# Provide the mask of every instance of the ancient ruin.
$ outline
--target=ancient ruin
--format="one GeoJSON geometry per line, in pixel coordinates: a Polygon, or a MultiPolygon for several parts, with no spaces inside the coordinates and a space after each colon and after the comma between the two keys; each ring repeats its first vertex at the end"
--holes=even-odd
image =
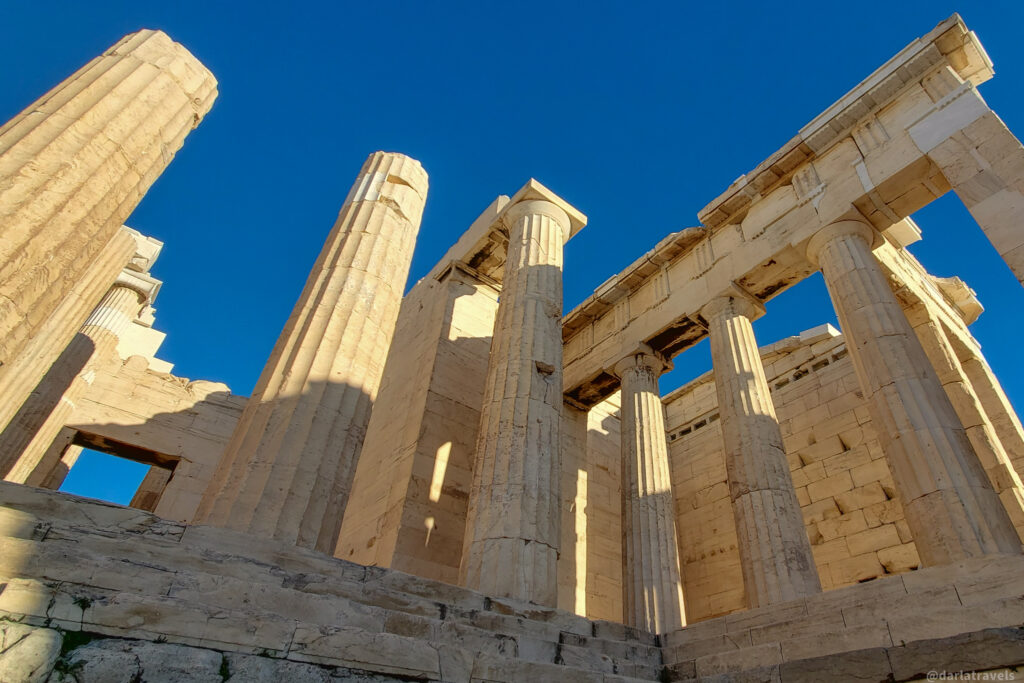
{"type": "Polygon", "coordinates": [[[587,217],[535,179],[492,201],[434,268],[403,295],[429,187],[421,163],[398,153],[375,152],[363,165],[250,398],[233,395],[224,384],[180,379],[160,357],[153,304],[162,283],[149,274],[163,244],[124,225],[138,201],[215,103],[217,80],[190,52],[157,30],[129,34],[0,129],[0,488],[0,681],[210,680],[215,681],[730,681],[916,680],[931,672],[1011,673],[1024,662],[1024,429],[969,329],[984,309],[966,282],[929,274],[905,248],[923,235],[910,215],[949,191],[955,192],[1019,280],[1024,281],[1024,149],[978,92],[994,69],[976,36],[954,15],[892,58],[699,212],[699,225],[670,234],[570,312],[562,311],[563,244],[586,236],[587,217]],[[823,325],[765,346],[751,327],[771,298],[820,270],[842,327],[823,325]],[[56,492],[83,447],[147,463],[149,472],[128,508],[56,492]],[[708,336],[715,369],[663,397],[657,382],[674,358],[708,336]]]}

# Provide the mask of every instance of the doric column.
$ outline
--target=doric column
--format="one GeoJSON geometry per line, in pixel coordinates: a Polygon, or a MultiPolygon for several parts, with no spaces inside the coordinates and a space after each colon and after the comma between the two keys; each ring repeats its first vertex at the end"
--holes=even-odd
{"type": "Polygon", "coordinates": [[[754,335],[751,321],[763,313],[763,307],[737,288],[731,288],[704,306],[701,312],[707,322],[726,458],[726,467],[737,532],[739,551],[748,605],[755,607],[781,602],[820,592],[820,582],[793,484],[780,429],[754,335]]]}
{"type": "Polygon", "coordinates": [[[941,384],[871,249],[877,235],[871,227],[858,221],[842,221],[823,228],[808,243],[807,256],[821,268],[880,441],[885,451],[917,549],[924,565],[939,565],[991,553],[1020,553],[1021,544],[971,445],[941,384]]]}
{"type": "MultiPolygon", "coordinates": [[[[118,230],[90,265],[87,271],[46,320],[35,335],[12,362],[6,373],[0,376],[0,431],[5,429],[37,385],[79,331],[84,322],[136,252],[137,243],[131,230],[124,228],[118,230]]],[[[0,477],[7,471],[0,464],[0,477]]],[[[0,463],[6,459],[0,454],[0,463]]]]}
{"type": "Polygon", "coordinates": [[[118,361],[116,347],[123,333],[137,316],[143,305],[152,301],[161,283],[147,275],[126,269],[95,308],[80,330],[22,406],[15,417],[0,435],[0,452],[16,459],[12,466],[6,468],[5,480],[22,483],[28,480],[74,412],[76,402],[91,384],[97,371],[118,361]]]}
{"type": "Polygon", "coordinates": [[[568,205],[554,197],[540,194],[512,201],[502,214],[509,233],[508,253],[493,336],[476,453],[460,576],[464,585],[490,595],[519,598],[550,606],[556,605],[560,515],[559,450],[562,397],[562,342],[561,331],[563,246],[579,224],[567,214],[568,205]]]}
{"type": "Polygon", "coordinates": [[[0,128],[0,252],[0,378],[9,373],[12,361],[39,332],[45,320],[71,291],[173,157],[189,133],[209,110],[216,96],[216,81],[210,72],[184,48],[159,31],[144,30],[128,35],[0,128]]]}
{"type": "Polygon", "coordinates": [[[1024,533],[1024,487],[967,377],[940,323],[930,312],[924,303],[919,302],[904,310],[954,409],[975,453],[988,474],[989,480],[999,497],[1019,534],[1024,533]]]}
{"type": "Polygon", "coordinates": [[[329,553],[334,551],[354,471],[394,330],[427,192],[427,175],[418,162],[401,154],[376,152],[367,159],[311,272],[302,293],[275,346],[198,510],[196,522],[221,526],[273,538],[329,553]]]}
{"type": "Polygon", "coordinates": [[[964,346],[956,349],[963,370],[992,423],[1001,444],[1013,463],[1019,475],[1024,476],[1024,427],[1001,385],[979,349],[964,346]]]}
{"type": "Polygon", "coordinates": [[[623,537],[623,610],[626,624],[653,633],[664,633],[680,629],[684,623],[684,613],[663,407],[657,379],[668,366],[649,349],[641,349],[614,365],[614,372],[621,380],[622,502],[623,537]]]}

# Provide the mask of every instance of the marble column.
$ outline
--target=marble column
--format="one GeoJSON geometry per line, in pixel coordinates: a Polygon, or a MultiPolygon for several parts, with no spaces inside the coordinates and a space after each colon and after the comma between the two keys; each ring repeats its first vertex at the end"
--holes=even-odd
{"type": "Polygon", "coordinates": [[[929,311],[925,304],[920,302],[904,310],[954,409],[974,451],[988,475],[989,480],[1003,504],[1020,536],[1024,531],[1024,486],[969,381],[940,323],[929,311]]]}
{"type": "Polygon", "coordinates": [[[685,623],[673,502],[663,407],[657,380],[668,365],[649,349],[642,349],[618,362],[613,368],[621,383],[622,504],[623,536],[623,611],[626,624],[653,633],[664,633],[680,629],[685,623]]]}
{"type": "Polygon", "coordinates": [[[184,48],[160,31],[144,30],[128,35],[0,128],[0,246],[0,378],[9,373],[14,359],[40,332],[45,320],[83,277],[103,249],[210,108],[217,94],[214,76],[184,48]]]}
{"type": "Polygon", "coordinates": [[[557,564],[560,530],[559,434],[562,404],[562,339],[561,335],[563,247],[574,227],[562,203],[530,198],[511,202],[502,214],[509,233],[507,258],[492,342],[477,443],[460,577],[464,585],[490,595],[523,599],[550,606],[557,605],[557,564]]]}
{"type": "Polygon", "coordinates": [[[992,422],[1001,444],[1014,464],[1018,474],[1024,477],[1024,427],[1001,385],[979,349],[965,346],[957,348],[959,360],[966,376],[992,422]]]}
{"type": "Polygon", "coordinates": [[[48,450],[73,414],[76,402],[90,386],[97,371],[105,366],[111,367],[120,362],[116,348],[123,333],[137,316],[143,306],[151,301],[160,283],[147,275],[125,270],[96,307],[81,329],[47,373],[0,436],[0,453],[17,459],[7,470],[3,479],[24,484],[46,455],[48,450]]]}
{"type": "Polygon", "coordinates": [[[705,305],[701,313],[707,322],[726,458],[726,467],[748,607],[755,607],[787,601],[820,592],[821,586],[799,504],[795,492],[778,422],[753,331],[751,321],[763,313],[763,308],[737,289],[731,288],[705,305]]]}
{"type": "Polygon", "coordinates": [[[1002,504],[992,488],[951,403],[871,249],[878,235],[869,225],[858,221],[841,221],[822,229],[808,242],[807,257],[820,267],[831,297],[878,436],[887,458],[922,563],[927,566],[941,565],[987,554],[1021,552],[1021,543],[1002,504]]]}
{"type": "MultiPolygon", "coordinates": [[[[109,289],[136,252],[137,244],[131,232],[125,228],[118,230],[92,262],[89,268],[41,326],[38,332],[21,351],[11,364],[6,373],[0,376],[0,432],[5,429],[37,385],[79,331],[82,325],[103,296],[109,289]]],[[[0,477],[7,470],[0,464],[0,477]]],[[[4,456],[0,453],[0,463],[5,462],[4,456]]]]}
{"type": "Polygon", "coordinates": [[[197,522],[244,531],[328,553],[334,552],[353,476],[395,326],[427,193],[427,175],[418,162],[401,154],[375,152],[366,160],[264,369],[197,512],[197,522]]]}

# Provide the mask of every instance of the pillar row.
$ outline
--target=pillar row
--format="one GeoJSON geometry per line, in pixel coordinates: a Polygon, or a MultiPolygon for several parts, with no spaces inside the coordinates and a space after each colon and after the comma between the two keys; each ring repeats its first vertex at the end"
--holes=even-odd
{"type": "Polygon", "coordinates": [[[494,329],[477,443],[460,577],[464,585],[490,595],[519,598],[554,607],[557,603],[557,563],[560,528],[559,442],[562,401],[562,344],[561,327],[563,246],[570,236],[571,222],[565,210],[548,200],[527,199],[511,205],[504,214],[509,236],[505,273],[494,329]]]}
{"type": "Polygon", "coordinates": [[[821,230],[809,241],[807,255],[822,271],[878,435],[889,464],[923,565],[940,565],[982,555],[1020,552],[1021,544],[1007,514],[989,482],[954,409],[871,249],[877,236],[872,227],[857,221],[840,221],[821,230]]]}
{"type": "Polygon", "coordinates": [[[665,362],[647,348],[628,356],[615,365],[614,372],[621,380],[622,494],[623,548],[623,610],[626,624],[653,633],[664,633],[680,629],[685,623],[673,502],[663,407],[658,386],[658,378],[667,367],[665,362]]]}
{"type": "Polygon", "coordinates": [[[427,175],[417,161],[400,154],[376,152],[366,160],[246,406],[197,512],[196,521],[264,536],[329,553],[334,551],[357,461],[395,327],[427,192],[427,175]]]}
{"type": "Polygon", "coordinates": [[[781,433],[751,323],[764,310],[737,290],[731,290],[709,302],[701,312],[707,321],[726,457],[726,468],[737,533],[742,572],[749,606],[756,607],[790,600],[820,592],[821,586],[785,452],[781,433]]]}

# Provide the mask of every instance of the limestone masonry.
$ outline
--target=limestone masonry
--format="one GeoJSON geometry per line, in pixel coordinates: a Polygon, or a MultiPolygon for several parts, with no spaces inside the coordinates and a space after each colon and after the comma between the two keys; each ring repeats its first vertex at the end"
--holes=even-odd
{"type": "Polygon", "coordinates": [[[588,217],[535,179],[493,201],[425,277],[404,293],[429,186],[421,163],[396,152],[375,152],[366,159],[346,199],[250,398],[235,395],[223,384],[181,378],[157,355],[164,335],[153,328],[160,282],[149,274],[164,245],[123,223],[215,101],[218,84],[208,69],[161,31],[128,35],[0,128],[0,582],[0,683],[31,681],[692,681],[920,680],[929,672],[984,672],[1013,680],[1024,661],[1024,428],[969,329],[984,309],[966,282],[929,274],[905,248],[923,233],[909,216],[946,192],[955,191],[1019,281],[1024,282],[1024,148],[977,92],[994,70],[975,34],[955,15],[901,51],[698,213],[700,225],[670,234],[572,311],[563,313],[563,246],[586,226],[588,217]],[[824,325],[760,347],[751,327],[772,297],[820,270],[842,329],[824,325]],[[143,462],[150,470],[128,508],[56,492],[84,447],[143,462]],[[657,384],[675,357],[708,336],[715,369],[664,397],[657,384]]]}

